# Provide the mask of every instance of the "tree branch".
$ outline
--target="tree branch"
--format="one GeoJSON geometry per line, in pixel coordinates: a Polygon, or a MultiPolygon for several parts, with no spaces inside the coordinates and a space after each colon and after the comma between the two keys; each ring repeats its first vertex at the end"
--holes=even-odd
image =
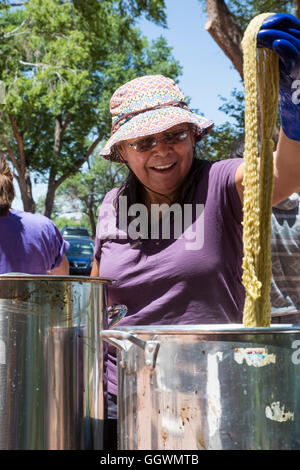
{"type": "MultiPolygon", "coordinates": [[[[21,34],[17,32],[24,27],[28,21],[29,17],[27,17],[20,25],[13,30],[9,32],[4,34],[4,38],[6,39],[18,34],[21,34]]],[[[14,6],[13,5],[10,5],[10,6],[14,6]]],[[[17,6],[18,5],[14,5],[15,6],[17,6]]]]}
{"type": "Polygon", "coordinates": [[[64,133],[66,128],[70,122],[71,120],[71,114],[69,113],[68,112],[65,120],[62,124],[62,132],[64,133]]]}
{"type": "Polygon", "coordinates": [[[298,17],[296,18],[300,18],[300,0],[295,0],[295,15],[298,17]]]}
{"type": "MultiPolygon", "coordinates": [[[[74,169],[74,171],[78,170],[88,159],[99,143],[101,142],[102,138],[103,137],[98,137],[89,148],[86,153],[83,159],[79,160],[74,169]]],[[[70,175],[70,173],[67,174],[63,175],[55,182],[55,184],[56,188],[66,180],[70,175]]]]}
{"type": "Polygon", "coordinates": [[[23,174],[21,175],[25,175],[26,169],[25,153],[24,150],[23,139],[18,130],[18,128],[16,120],[13,115],[9,114],[9,119],[11,123],[15,139],[16,139],[19,151],[20,159],[20,166],[19,171],[23,174]]]}
{"type": "Polygon", "coordinates": [[[241,29],[232,13],[231,13],[223,0],[206,0],[208,16],[208,20],[205,26],[206,30],[208,31],[215,41],[231,61],[243,80],[243,55],[241,45],[243,34],[241,29]]]}
{"type": "MultiPolygon", "coordinates": [[[[6,152],[9,156],[14,166],[18,173],[20,172],[20,168],[18,164],[16,159],[15,158],[14,154],[9,144],[5,138],[2,134],[0,134],[0,138],[1,140],[5,146],[7,150],[7,152],[6,152]]],[[[1,150],[1,153],[5,151],[3,150],[1,150]]]]}
{"type": "Polygon", "coordinates": [[[36,63],[26,62],[21,60],[17,61],[22,65],[28,66],[41,67],[49,67],[49,65],[41,63],[36,63]]]}
{"type": "Polygon", "coordinates": [[[71,117],[70,113],[67,113],[67,115],[65,121],[63,122],[61,114],[56,116],[55,121],[55,126],[54,147],[54,151],[55,153],[59,153],[61,149],[62,145],[62,139],[65,131],[69,123],[70,123],[71,117]]]}

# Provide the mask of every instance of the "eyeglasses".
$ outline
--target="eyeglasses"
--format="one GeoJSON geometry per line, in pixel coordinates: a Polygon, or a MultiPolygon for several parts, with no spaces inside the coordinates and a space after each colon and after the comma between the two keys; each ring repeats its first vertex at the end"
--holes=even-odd
{"type": "Polygon", "coordinates": [[[179,143],[183,141],[188,137],[189,133],[189,129],[185,129],[181,130],[177,130],[173,132],[164,133],[160,140],[153,136],[150,136],[146,138],[140,139],[132,143],[128,143],[128,145],[138,152],[145,152],[150,150],[154,148],[161,141],[168,145],[173,145],[179,143]]]}

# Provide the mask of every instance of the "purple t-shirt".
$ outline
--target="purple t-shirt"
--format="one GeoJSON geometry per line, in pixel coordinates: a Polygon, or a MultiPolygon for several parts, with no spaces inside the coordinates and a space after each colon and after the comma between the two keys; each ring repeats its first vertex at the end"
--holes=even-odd
{"type": "Polygon", "coordinates": [[[37,275],[42,275],[57,267],[61,264],[64,253],[69,249],[69,244],[62,237],[58,229],[52,221],[45,216],[21,211],[11,210],[7,217],[0,217],[0,274],[16,272],[37,275]]]}
{"type": "MultiPolygon", "coordinates": [[[[100,276],[111,278],[116,281],[109,287],[109,296],[111,304],[125,304],[128,308],[128,315],[119,322],[118,326],[137,325],[208,324],[241,323],[244,298],[244,289],[241,282],[242,268],[242,205],[235,184],[235,173],[242,160],[237,158],[216,162],[204,162],[193,203],[199,207],[199,213],[180,238],[158,240],[148,239],[136,244],[129,241],[116,227],[116,218],[114,210],[107,210],[113,203],[117,190],[112,190],[106,195],[99,216],[95,250],[95,257],[100,266],[100,276]]],[[[108,390],[112,393],[116,393],[115,372],[113,363],[109,363],[110,386],[108,390]]]]}

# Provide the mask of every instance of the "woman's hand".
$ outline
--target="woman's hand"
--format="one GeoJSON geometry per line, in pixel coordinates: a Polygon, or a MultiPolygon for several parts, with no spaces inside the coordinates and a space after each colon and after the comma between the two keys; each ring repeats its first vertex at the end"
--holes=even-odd
{"type": "Polygon", "coordinates": [[[293,16],[288,14],[274,14],[264,21],[262,27],[257,36],[257,43],[258,47],[264,47],[273,50],[278,54],[280,61],[279,106],[283,130],[287,137],[293,140],[300,141],[300,20],[293,16]]]}

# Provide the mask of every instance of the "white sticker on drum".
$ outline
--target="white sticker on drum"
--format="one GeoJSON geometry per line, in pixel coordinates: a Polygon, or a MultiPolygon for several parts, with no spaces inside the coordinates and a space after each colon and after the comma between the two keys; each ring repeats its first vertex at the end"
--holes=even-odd
{"type": "Polygon", "coordinates": [[[252,348],[235,348],[234,353],[234,359],[238,364],[242,364],[244,361],[249,366],[258,367],[262,367],[276,362],[276,356],[273,354],[268,354],[267,349],[265,348],[256,348],[250,347],[252,348]]]}
{"type": "Polygon", "coordinates": [[[269,406],[267,406],[265,411],[266,417],[270,419],[271,420],[279,422],[285,422],[289,420],[295,421],[294,420],[294,412],[291,412],[285,411],[285,405],[282,405],[282,407],[280,407],[280,402],[274,402],[269,406]]]}
{"type": "Polygon", "coordinates": [[[300,364],[300,341],[298,340],[293,341],[291,348],[296,349],[296,350],[292,355],[291,359],[293,364],[297,365],[300,364]]]}
{"type": "Polygon", "coordinates": [[[221,416],[222,412],[221,399],[221,387],[219,379],[219,362],[223,360],[223,352],[218,352],[214,354],[208,354],[207,359],[207,381],[206,390],[208,406],[207,418],[209,431],[210,441],[213,439],[214,446],[211,446],[211,441],[209,447],[210,448],[214,447],[217,448],[221,448],[221,442],[219,433],[220,429],[221,416]]]}
{"type": "Polygon", "coordinates": [[[0,340],[0,364],[6,364],[6,346],[4,341],[2,340],[0,340]]]}

